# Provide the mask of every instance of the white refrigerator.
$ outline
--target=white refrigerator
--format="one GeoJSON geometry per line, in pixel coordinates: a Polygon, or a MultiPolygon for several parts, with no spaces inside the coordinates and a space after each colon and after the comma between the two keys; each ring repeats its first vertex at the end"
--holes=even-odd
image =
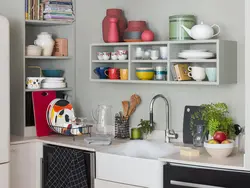
{"type": "Polygon", "coordinates": [[[9,173],[10,175],[9,169],[10,163],[9,165],[10,159],[10,28],[8,19],[3,16],[0,15],[0,80],[1,84],[0,89],[0,141],[0,188],[9,188],[10,186],[9,173]]]}

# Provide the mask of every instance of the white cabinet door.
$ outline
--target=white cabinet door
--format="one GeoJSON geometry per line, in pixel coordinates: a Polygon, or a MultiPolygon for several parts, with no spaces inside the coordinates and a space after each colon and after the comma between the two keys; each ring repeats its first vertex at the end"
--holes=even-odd
{"type": "Polygon", "coordinates": [[[107,181],[96,179],[95,180],[95,188],[142,188],[144,187],[140,187],[131,185],[122,184],[113,182],[107,181]]]}
{"type": "Polygon", "coordinates": [[[9,170],[10,172],[9,167],[10,169],[9,165],[10,167],[9,163],[4,164],[0,165],[0,187],[3,188],[10,188],[10,183],[9,170]]]}
{"type": "Polygon", "coordinates": [[[25,143],[27,144],[11,145],[11,150],[10,171],[10,182],[11,188],[37,188],[36,183],[36,151],[34,146],[36,146],[35,143],[25,143]]]}
{"type": "Polygon", "coordinates": [[[10,74],[9,70],[10,64],[10,58],[9,51],[10,47],[9,42],[10,44],[9,31],[9,24],[8,20],[4,17],[0,15],[0,29],[1,33],[0,38],[1,43],[0,48],[0,67],[1,65],[0,71],[1,89],[0,95],[1,103],[2,108],[0,108],[1,120],[0,142],[0,163],[5,163],[9,162],[10,158],[9,154],[10,136],[10,74]]]}

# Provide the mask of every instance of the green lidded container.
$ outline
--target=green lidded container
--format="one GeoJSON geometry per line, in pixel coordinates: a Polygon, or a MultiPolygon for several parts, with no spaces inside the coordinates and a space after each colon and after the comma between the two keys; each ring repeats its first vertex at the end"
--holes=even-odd
{"type": "Polygon", "coordinates": [[[190,40],[192,39],[181,26],[182,25],[183,25],[190,29],[195,25],[196,25],[196,17],[193,15],[174,15],[169,17],[169,39],[172,40],[190,40]]]}

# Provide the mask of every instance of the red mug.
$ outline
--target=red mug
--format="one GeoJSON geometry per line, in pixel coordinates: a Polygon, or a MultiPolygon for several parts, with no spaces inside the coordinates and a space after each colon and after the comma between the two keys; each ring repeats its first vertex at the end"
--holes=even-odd
{"type": "Polygon", "coordinates": [[[104,70],[106,71],[104,72],[106,76],[110,79],[120,79],[120,69],[118,68],[109,68],[108,70],[104,70]],[[108,75],[107,73],[108,71],[108,75]]]}

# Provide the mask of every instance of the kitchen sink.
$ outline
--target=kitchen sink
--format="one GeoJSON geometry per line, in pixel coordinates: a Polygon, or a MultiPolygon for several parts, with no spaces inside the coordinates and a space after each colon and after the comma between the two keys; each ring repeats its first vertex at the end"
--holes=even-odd
{"type": "Polygon", "coordinates": [[[158,141],[138,140],[132,140],[125,143],[121,144],[117,146],[111,147],[111,148],[107,150],[107,153],[125,156],[140,158],[151,159],[158,159],[158,158],[166,156],[179,152],[179,148],[170,143],[166,143],[158,141]]]}

